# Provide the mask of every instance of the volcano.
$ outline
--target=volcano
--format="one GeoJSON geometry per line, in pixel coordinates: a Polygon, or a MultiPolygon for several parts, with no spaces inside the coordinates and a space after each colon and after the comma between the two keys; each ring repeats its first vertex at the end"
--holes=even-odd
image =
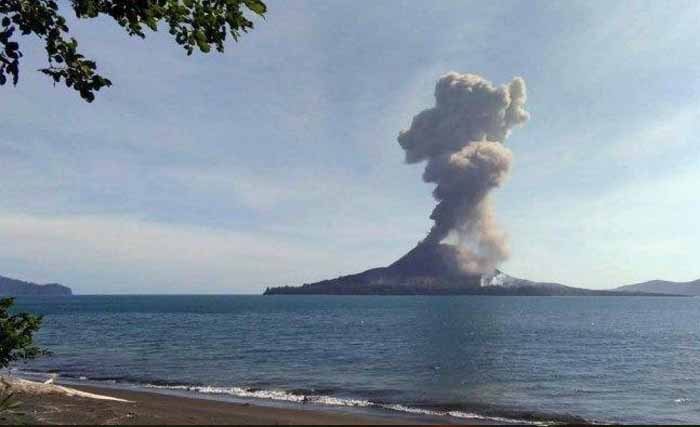
{"type": "MultiPolygon", "coordinates": [[[[557,283],[535,282],[510,276],[498,270],[488,274],[472,273],[464,272],[458,267],[460,254],[456,247],[446,244],[430,244],[422,243],[389,266],[371,269],[364,272],[297,286],[286,286],[267,288],[264,295],[312,295],[316,294],[337,295],[512,295],[557,296],[622,295],[632,295],[628,292],[592,290],[572,287],[557,283]]],[[[634,295],[652,295],[639,292],[634,295]]]]}

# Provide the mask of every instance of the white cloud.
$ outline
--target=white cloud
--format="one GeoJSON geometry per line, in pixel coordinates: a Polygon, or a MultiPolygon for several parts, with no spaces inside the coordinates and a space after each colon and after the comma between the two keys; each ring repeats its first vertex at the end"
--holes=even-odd
{"type": "Polygon", "coordinates": [[[606,288],[658,278],[679,281],[700,279],[700,273],[694,249],[700,239],[700,230],[696,224],[700,214],[700,201],[696,196],[697,183],[700,179],[700,172],[695,166],[664,176],[629,182],[610,191],[600,193],[597,197],[582,198],[577,195],[552,199],[545,197],[535,198],[529,203],[507,212],[507,227],[512,239],[513,257],[502,267],[510,274],[535,280],[558,281],[569,285],[596,288],[606,288]]]}
{"type": "Polygon", "coordinates": [[[338,254],[332,250],[312,248],[307,245],[257,233],[160,224],[129,217],[106,217],[84,216],[49,217],[6,214],[0,216],[0,241],[12,243],[0,245],[0,266],[4,275],[16,274],[22,278],[40,281],[62,281],[69,285],[74,285],[77,291],[97,293],[127,292],[136,293],[181,293],[204,292],[237,293],[258,292],[268,284],[292,283],[309,279],[320,279],[319,274],[330,274],[338,254]],[[14,264],[17,259],[31,264],[31,277],[26,277],[26,272],[18,270],[14,264]]]}
{"type": "Polygon", "coordinates": [[[356,272],[389,263],[412,247],[414,234],[421,232],[419,223],[413,224],[398,217],[392,222],[384,218],[376,223],[344,215],[329,215],[326,222],[319,223],[319,217],[297,217],[284,224],[273,223],[259,229],[246,231],[154,222],[131,216],[66,215],[62,216],[26,215],[6,212],[0,214],[0,241],[7,243],[0,246],[0,274],[38,282],[61,282],[73,287],[78,293],[257,293],[269,285],[296,285],[356,272]]]}
{"type": "Polygon", "coordinates": [[[691,105],[682,108],[678,108],[671,112],[662,113],[658,114],[654,121],[615,141],[605,147],[605,152],[617,160],[629,162],[643,162],[667,153],[681,154],[688,149],[689,144],[696,143],[700,123],[700,105],[691,105]]]}

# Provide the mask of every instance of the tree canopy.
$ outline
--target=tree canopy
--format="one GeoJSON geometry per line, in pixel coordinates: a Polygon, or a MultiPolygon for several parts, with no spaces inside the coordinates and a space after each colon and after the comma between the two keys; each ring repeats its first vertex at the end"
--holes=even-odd
{"type": "Polygon", "coordinates": [[[32,359],[45,353],[34,344],[33,340],[33,336],[39,329],[41,324],[42,318],[28,313],[11,314],[10,309],[14,303],[14,299],[10,298],[0,298],[0,369],[7,367],[12,362],[24,359],[32,359]]]}
{"type": "MultiPolygon", "coordinates": [[[[267,8],[261,0],[71,0],[70,5],[78,19],[96,18],[102,14],[112,18],[132,36],[144,38],[146,29],[157,31],[161,23],[165,24],[177,43],[182,46],[189,56],[196,49],[204,53],[210,52],[212,47],[222,53],[227,35],[237,41],[242,34],[253,28],[254,24],[245,15],[246,9],[264,18],[267,8]]],[[[97,73],[97,63],[79,53],[77,39],[68,36],[69,30],[66,19],[61,13],[56,0],[0,0],[0,86],[10,81],[17,86],[20,74],[20,61],[23,56],[17,36],[32,34],[40,38],[45,46],[48,62],[47,66],[39,70],[53,80],[54,85],[63,81],[66,86],[75,90],[88,102],[95,100],[95,92],[112,84],[110,80],[97,73]]]]}

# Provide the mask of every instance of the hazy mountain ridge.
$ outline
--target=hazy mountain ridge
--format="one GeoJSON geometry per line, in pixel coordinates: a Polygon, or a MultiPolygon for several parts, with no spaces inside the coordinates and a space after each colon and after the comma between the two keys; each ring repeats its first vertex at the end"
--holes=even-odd
{"type": "Polygon", "coordinates": [[[265,289],[264,295],[287,294],[375,295],[520,295],[543,296],[637,295],[648,295],[647,293],[592,290],[572,287],[557,283],[537,282],[516,278],[497,270],[492,274],[486,275],[464,272],[454,267],[458,264],[458,254],[452,246],[441,244],[435,245],[420,245],[389,266],[371,269],[364,272],[297,286],[283,286],[265,289]]]}
{"type": "Polygon", "coordinates": [[[677,282],[661,280],[658,279],[640,283],[621,286],[615,289],[616,291],[623,292],[643,292],[666,293],[688,296],[700,296],[700,279],[687,282],[677,282]]]}
{"type": "Polygon", "coordinates": [[[57,283],[39,284],[6,277],[0,275],[0,296],[68,296],[72,295],[72,290],[68,287],[57,283]]]}

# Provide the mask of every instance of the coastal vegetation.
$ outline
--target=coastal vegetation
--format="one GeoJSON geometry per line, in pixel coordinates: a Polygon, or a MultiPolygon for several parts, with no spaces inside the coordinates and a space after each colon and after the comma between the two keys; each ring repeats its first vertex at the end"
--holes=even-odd
{"type": "MultiPolygon", "coordinates": [[[[246,17],[246,10],[263,17],[268,8],[261,0],[225,0],[221,1],[207,0],[149,0],[136,2],[120,0],[71,0],[70,5],[78,19],[91,19],[106,16],[113,18],[131,36],[145,37],[145,27],[156,32],[161,23],[166,24],[175,40],[190,55],[197,49],[203,53],[209,53],[212,48],[222,53],[227,35],[236,40],[244,33],[253,28],[254,23],[246,17]]],[[[5,85],[9,79],[17,86],[20,73],[20,61],[23,55],[16,35],[34,35],[41,39],[47,53],[48,65],[38,70],[51,78],[54,84],[63,81],[66,86],[75,90],[85,101],[92,102],[95,98],[95,92],[112,85],[111,80],[97,73],[97,63],[80,53],[77,40],[69,35],[68,20],[61,14],[57,0],[5,0],[0,3],[0,85],[5,85]]]]}
{"type": "Polygon", "coordinates": [[[0,301],[0,370],[8,367],[11,363],[16,361],[33,359],[46,353],[34,343],[34,336],[41,326],[42,321],[42,317],[29,313],[24,312],[14,314],[10,311],[14,303],[14,298],[2,298],[0,301]]]}
{"type": "MultiPolygon", "coordinates": [[[[0,369],[7,368],[12,362],[33,359],[47,353],[34,343],[34,334],[39,330],[42,320],[41,316],[37,316],[29,313],[22,313],[12,314],[11,309],[14,304],[14,298],[0,298],[0,369]]],[[[14,393],[10,384],[0,377],[0,417],[16,423],[17,419],[12,413],[21,403],[14,398],[14,393]]]]}
{"type": "Polygon", "coordinates": [[[15,417],[10,417],[13,413],[22,403],[15,399],[14,392],[10,384],[2,378],[0,378],[0,422],[4,421],[6,417],[8,421],[16,421],[15,417]]]}

